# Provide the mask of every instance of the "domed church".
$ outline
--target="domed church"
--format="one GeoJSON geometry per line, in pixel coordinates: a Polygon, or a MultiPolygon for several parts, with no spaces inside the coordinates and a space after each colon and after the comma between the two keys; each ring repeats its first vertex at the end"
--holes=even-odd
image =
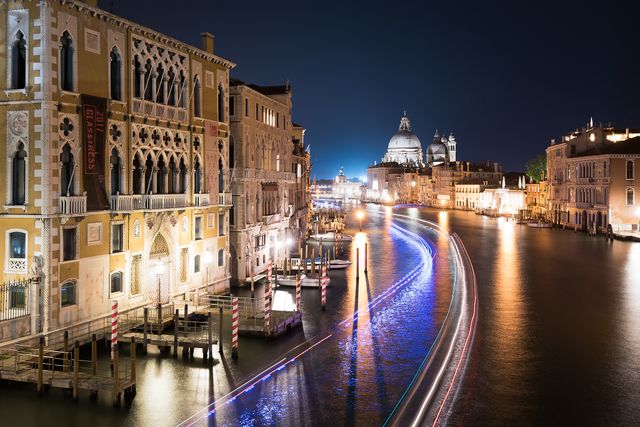
{"type": "Polygon", "coordinates": [[[436,129],[433,141],[427,148],[427,164],[431,167],[441,165],[447,165],[451,162],[456,162],[456,141],[452,131],[448,138],[444,136],[441,137],[436,129]]]}
{"type": "Polygon", "coordinates": [[[383,162],[394,162],[405,166],[422,167],[424,163],[423,158],[421,143],[419,139],[411,130],[410,122],[405,111],[400,123],[398,132],[393,135],[389,141],[387,152],[383,158],[383,162]]]}

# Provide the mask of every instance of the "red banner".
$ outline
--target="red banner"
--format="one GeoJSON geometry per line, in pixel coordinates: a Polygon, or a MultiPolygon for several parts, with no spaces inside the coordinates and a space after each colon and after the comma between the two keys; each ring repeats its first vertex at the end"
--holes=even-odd
{"type": "Polygon", "coordinates": [[[83,131],[83,148],[84,156],[83,167],[84,171],[83,175],[84,189],[87,194],[87,210],[109,210],[109,202],[106,191],[105,166],[105,150],[107,119],[106,111],[107,103],[107,99],[86,95],[82,95],[83,131]]]}

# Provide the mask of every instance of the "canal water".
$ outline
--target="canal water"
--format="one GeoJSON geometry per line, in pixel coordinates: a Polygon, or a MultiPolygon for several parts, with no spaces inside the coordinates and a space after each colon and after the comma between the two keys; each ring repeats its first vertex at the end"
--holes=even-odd
{"type": "Polygon", "coordinates": [[[319,291],[303,289],[303,327],[273,341],[241,337],[238,362],[232,361],[226,339],[225,357],[210,370],[197,358],[190,362],[161,356],[150,346],[150,355],[138,361],[139,390],[131,408],[111,409],[107,393],[92,405],[84,394],[77,404],[57,390],[39,399],[33,387],[0,384],[0,425],[23,425],[154,426],[185,424],[208,425],[382,425],[406,388],[437,333],[449,303],[452,268],[447,239],[407,221],[392,220],[391,212],[428,219],[460,235],[474,263],[479,289],[478,327],[470,361],[449,421],[453,425],[638,425],[640,421],[640,243],[608,242],[582,234],[553,229],[533,229],[507,221],[479,216],[472,213],[407,207],[393,209],[369,205],[361,235],[355,222],[349,232],[357,237],[348,249],[355,258],[355,248],[369,243],[368,276],[355,281],[355,267],[333,274],[325,313],[321,311],[319,291]],[[409,280],[401,279],[423,261],[424,251],[391,222],[423,236],[429,243],[428,265],[409,280]],[[233,390],[248,390],[233,400],[226,396],[233,390]],[[294,360],[267,376],[263,369],[284,364],[294,360]]]}

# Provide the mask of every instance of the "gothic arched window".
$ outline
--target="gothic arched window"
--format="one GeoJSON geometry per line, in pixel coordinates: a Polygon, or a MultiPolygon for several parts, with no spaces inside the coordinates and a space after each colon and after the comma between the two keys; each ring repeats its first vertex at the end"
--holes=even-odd
{"type": "Polygon", "coordinates": [[[20,143],[15,154],[14,153],[12,164],[12,205],[23,205],[25,202],[25,192],[26,170],[26,158],[27,154],[22,143],[20,143]]]}
{"type": "Polygon", "coordinates": [[[200,161],[201,160],[197,159],[196,160],[194,168],[194,194],[200,194],[202,189],[201,181],[202,179],[202,173],[201,168],[200,161]]]}
{"type": "Polygon", "coordinates": [[[223,85],[219,85],[218,90],[218,119],[219,123],[224,121],[225,114],[224,108],[225,110],[224,95],[225,97],[223,85]]]}
{"type": "Polygon", "coordinates": [[[157,66],[156,75],[156,89],[155,87],[156,95],[156,103],[165,103],[164,81],[165,77],[165,72],[164,68],[161,64],[157,66]]]}
{"type": "Polygon", "coordinates": [[[68,31],[65,31],[60,40],[60,85],[62,90],[69,91],[73,91],[74,89],[73,81],[74,75],[74,50],[73,41],[68,31]]]}
{"type": "Polygon", "coordinates": [[[26,86],[26,42],[24,38],[24,34],[19,30],[16,35],[15,40],[12,46],[11,53],[12,68],[11,71],[11,89],[24,89],[26,86]]]}
{"type": "Polygon", "coordinates": [[[635,201],[635,197],[634,190],[633,188],[627,188],[626,193],[626,202],[627,206],[631,206],[634,205],[635,201]]]}
{"type": "Polygon", "coordinates": [[[187,190],[187,169],[183,158],[180,162],[180,178],[179,182],[180,188],[180,192],[184,194],[187,190]]]}
{"type": "Polygon", "coordinates": [[[175,91],[176,82],[175,75],[172,69],[170,69],[168,75],[168,105],[175,106],[176,104],[176,89],[175,91]]]}
{"type": "Polygon", "coordinates": [[[121,91],[121,80],[122,82],[121,64],[122,64],[120,55],[116,47],[111,50],[110,57],[110,94],[112,99],[117,100],[122,100],[121,91]]]}
{"type": "Polygon", "coordinates": [[[178,100],[178,104],[180,108],[186,108],[186,98],[185,94],[187,93],[186,83],[186,79],[183,72],[181,70],[180,74],[179,83],[178,100]]]}
{"type": "Polygon", "coordinates": [[[194,92],[193,99],[194,116],[199,117],[201,117],[201,89],[200,82],[198,77],[197,75],[194,79],[194,92]]]}
{"type": "Polygon", "coordinates": [[[133,165],[133,194],[143,194],[143,173],[142,175],[143,170],[142,161],[137,153],[134,158],[133,165]]]}
{"type": "Polygon", "coordinates": [[[218,192],[223,194],[224,190],[224,177],[223,164],[222,159],[219,159],[218,166],[218,192]]]}
{"type": "Polygon", "coordinates": [[[153,72],[152,66],[150,60],[148,60],[145,66],[144,81],[144,99],[148,101],[153,101],[153,87],[151,79],[153,72]]]}
{"type": "Polygon", "coordinates": [[[142,98],[142,83],[143,77],[142,66],[137,56],[134,59],[134,97],[142,98]]]}
{"type": "Polygon", "coordinates": [[[75,166],[74,157],[69,144],[65,144],[60,155],[61,170],[60,174],[61,184],[60,190],[62,196],[74,195],[75,173],[75,166]]]}
{"type": "Polygon", "coordinates": [[[634,162],[631,160],[627,160],[626,163],[626,179],[629,180],[633,180],[634,178],[634,162]]]}
{"type": "Polygon", "coordinates": [[[118,151],[114,148],[111,152],[110,160],[111,170],[111,194],[115,195],[122,192],[122,182],[121,178],[122,168],[122,163],[118,151]]]}

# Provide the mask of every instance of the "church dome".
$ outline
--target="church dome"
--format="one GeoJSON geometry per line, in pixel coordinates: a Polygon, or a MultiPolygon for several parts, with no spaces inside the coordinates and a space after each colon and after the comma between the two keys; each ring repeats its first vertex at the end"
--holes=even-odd
{"type": "Polygon", "coordinates": [[[447,144],[445,143],[446,139],[441,139],[437,130],[434,136],[434,141],[428,145],[427,150],[427,163],[431,166],[435,166],[449,162],[448,161],[448,155],[449,150],[447,144]]]}
{"type": "Polygon", "coordinates": [[[420,140],[411,130],[410,120],[405,113],[401,119],[398,131],[389,140],[387,152],[383,160],[386,162],[395,162],[401,164],[419,166],[423,165],[422,149],[420,140]]]}

